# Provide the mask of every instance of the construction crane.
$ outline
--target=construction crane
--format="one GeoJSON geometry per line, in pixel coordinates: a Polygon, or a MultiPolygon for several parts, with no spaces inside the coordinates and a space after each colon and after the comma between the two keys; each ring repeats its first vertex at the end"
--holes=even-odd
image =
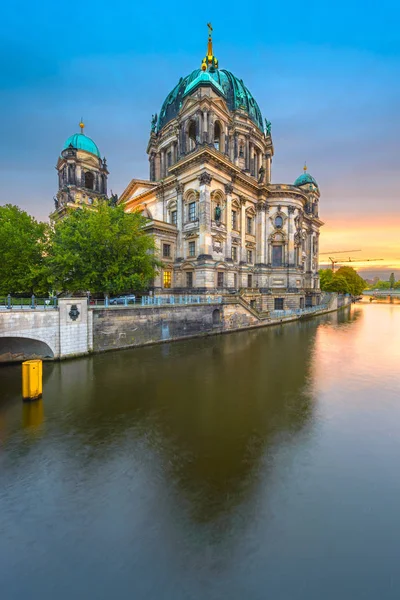
{"type": "Polygon", "coordinates": [[[349,259],[347,260],[337,260],[331,257],[328,257],[331,262],[331,267],[333,272],[335,270],[335,266],[336,264],[349,263],[353,263],[351,262],[358,263],[369,262],[380,261],[384,260],[383,258],[379,258],[371,259],[372,258],[357,259],[349,257],[349,259]]]}
{"type": "MultiPolygon", "coordinates": [[[[348,254],[361,251],[361,249],[355,249],[351,250],[333,251],[321,253],[320,252],[320,256],[325,255],[335,255],[340,253],[344,253],[348,254]]],[[[343,261],[339,261],[334,258],[332,258],[332,256],[328,256],[328,257],[331,262],[331,267],[333,272],[335,268],[335,264],[336,264],[340,262],[345,262],[343,261]]],[[[350,261],[350,256],[349,259],[350,261]]]]}
{"type": "MultiPolygon", "coordinates": [[[[371,259],[370,258],[366,259],[359,259],[359,260],[352,258],[349,257],[349,260],[339,261],[335,261],[335,264],[339,263],[339,264],[343,263],[356,262],[356,263],[380,261],[384,260],[383,258],[379,258],[371,259]]],[[[333,269],[333,264],[332,267],[333,269]]]]}

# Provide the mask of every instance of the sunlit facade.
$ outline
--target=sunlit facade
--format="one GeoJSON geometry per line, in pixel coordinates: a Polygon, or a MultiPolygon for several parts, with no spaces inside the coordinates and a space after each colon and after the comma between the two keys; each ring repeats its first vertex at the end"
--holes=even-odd
{"type": "Polygon", "coordinates": [[[147,150],[150,168],[149,181],[132,179],[119,200],[127,211],[141,210],[149,220],[148,230],[153,233],[164,267],[154,282],[155,291],[172,290],[182,292],[243,291],[249,294],[266,294],[280,299],[275,304],[291,307],[317,303],[319,295],[318,262],[319,230],[322,224],[319,218],[319,188],[314,178],[305,172],[292,184],[271,184],[271,171],[274,152],[270,122],[263,119],[257,103],[242,81],[228,71],[219,69],[218,61],[213,53],[210,30],[207,53],[199,68],[180,80],[166,99],[158,116],[154,114],[147,150]]]}

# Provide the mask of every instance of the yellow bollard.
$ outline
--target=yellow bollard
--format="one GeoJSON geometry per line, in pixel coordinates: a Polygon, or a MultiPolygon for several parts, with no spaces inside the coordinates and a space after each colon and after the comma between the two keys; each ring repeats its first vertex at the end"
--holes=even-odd
{"type": "Polygon", "coordinates": [[[42,360],[29,360],[22,363],[22,395],[24,400],[33,400],[42,397],[42,360]]]}

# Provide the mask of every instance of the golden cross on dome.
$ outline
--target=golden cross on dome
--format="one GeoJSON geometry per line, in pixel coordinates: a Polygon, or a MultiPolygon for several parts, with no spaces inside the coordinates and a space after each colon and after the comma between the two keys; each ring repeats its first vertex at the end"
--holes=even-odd
{"type": "Polygon", "coordinates": [[[307,170],[307,166],[306,161],[304,164],[303,170],[306,174],[307,170]]]}
{"type": "Polygon", "coordinates": [[[82,117],[79,124],[81,131],[82,134],[84,132],[84,128],[85,126],[83,122],[83,121],[82,117]]]}

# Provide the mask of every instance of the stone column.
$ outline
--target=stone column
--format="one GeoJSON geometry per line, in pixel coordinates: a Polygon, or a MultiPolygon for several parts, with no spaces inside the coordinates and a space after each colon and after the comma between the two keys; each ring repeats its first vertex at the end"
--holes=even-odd
{"type": "Polygon", "coordinates": [[[266,161],[266,180],[265,178],[266,184],[269,184],[271,180],[271,156],[268,154],[265,155],[266,161]]]}
{"type": "Polygon", "coordinates": [[[208,143],[213,146],[214,125],[214,122],[215,120],[214,116],[210,116],[212,117],[209,119],[208,141],[208,143]]]}
{"type": "Polygon", "coordinates": [[[206,110],[204,110],[203,113],[203,136],[202,141],[203,143],[207,143],[208,129],[208,115],[206,110]]]}
{"type": "Polygon", "coordinates": [[[265,202],[260,202],[257,204],[256,239],[257,246],[256,249],[256,263],[263,264],[267,262],[265,254],[265,236],[266,238],[265,229],[265,223],[266,215],[265,211],[266,207],[265,202]]]}
{"type": "Polygon", "coordinates": [[[294,226],[293,217],[295,209],[295,206],[289,206],[288,209],[288,259],[287,261],[291,267],[295,267],[295,257],[294,236],[294,226]]]}
{"type": "Polygon", "coordinates": [[[245,243],[246,227],[246,213],[245,209],[246,201],[246,197],[240,196],[241,207],[241,211],[240,216],[241,221],[240,225],[241,229],[240,233],[241,235],[241,262],[247,262],[247,256],[245,243]]]}
{"type": "Polygon", "coordinates": [[[177,227],[178,231],[177,235],[177,239],[176,258],[184,258],[184,252],[183,243],[184,245],[183,236],[183,225],[184,221],[183,208],[183,196],[184,186],[178,181],[176,185],[177,201],[177,227]]]}
{"type": "Polygon", "coordinates": [[[161,179],[164,179],[166,174],[166,161],[165,150],[163,150],[165,149],[161,150],[161,179]]]}
{"type": "Polygon", "coordinates": [[[160,152],[157,152],[155,158],[155,180],[157,181],[161,179],[161,157],[160,152]]]}
{"type": "Polygon", "coordinates": [[[201,144],[202,144],[203,136],[203,114],[201,110],[198,110],[195,115],[197,133],[196,138],[196,147],[201,144]]]}
{"type": "Polygon", "coordinates": [[[250,170],[250,139],[248,135],[246,138],[245,161],[245,170],[250,170]]]}
{"type": "Polygon", "coordinates": [[[233,184],[229,183],[225,185],[226,202],[225,213],[226,230],[227,234],[226,242],[225,255],[226,259],[231,260],[232,256],[232,241],[231,237],[232,227],[232,202],[233,184]]]}
{"type": "Polygon", "coordinates": [[[223,124],[222,124],[221,128],[220,143],[219,151],[223,153],[225,153],[225,139],[226,137],[225,132],[225,128],[223,124]]]}
{"type": "Polygon", "coordinates": [[[203,172],[199,177],[200,186],[199,209],[199,255],[206,255],[203,257],[212,258],[211,222],[211,210],[210,187],[212,176],[207,172],[203,172]]]}

